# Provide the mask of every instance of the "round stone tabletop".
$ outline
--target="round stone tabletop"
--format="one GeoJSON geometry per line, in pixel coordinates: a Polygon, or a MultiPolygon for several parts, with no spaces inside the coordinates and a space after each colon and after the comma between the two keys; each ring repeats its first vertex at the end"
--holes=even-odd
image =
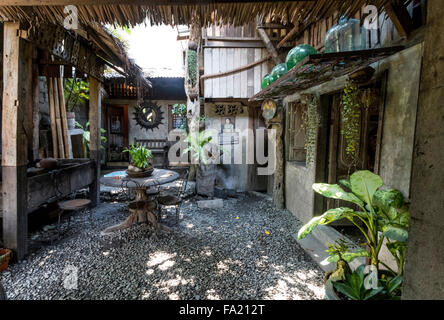
{"type": "Polygon", "coordinates": [[[171,182],[179,178],[179,174],[175,171],[163,169],[157,169],[155,168],[151,176],[143,178],[132,178],[128,176],[125,170],[111,172],[103,176],[100,180],[101,183],[107,186],[114,187],[135,188],[140,187],[149,187],[153,186],[160,185],[171,182]]]}

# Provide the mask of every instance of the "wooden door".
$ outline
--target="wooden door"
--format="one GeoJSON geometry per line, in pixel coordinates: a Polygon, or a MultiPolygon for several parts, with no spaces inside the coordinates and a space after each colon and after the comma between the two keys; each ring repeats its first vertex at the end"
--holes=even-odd
{"type": "Polygon", "coordinates": [[[108,139],[107,144],[107,158],[108,162],[129,162],[128,153],[124,153],[123,150],[127,147],[129,143],[128,138],[128,109],[126,105],[124,106],[107,106],[107,135],[108,139]]]}
{"type": "MultiPolygon", "coordinates": [[[[330,101],[330,121],[328,151],[327,180],[328,184],[336,184],[342,179],[348,179],[351,174],[357,170],[367,169],[373,172],[375,168],[376,152],[376,146],[380,132],[377,127],[381,122],[379,120],[381,104],[382,99],[378,99],[380,91],[373,88],[369,88],[376,97],[370,105],[366,107],[361,107],[360,124],[360,137],[358,155],[358,160],[355,162],[353,158],[346,153],[346,142],[345,137],[341,134],[342,126],[342,110],[341,99],[342,93],[334,94],[329,97],[330,101]]],[[[332,199],[327,199],[326,208],[327,210],[332,208],[344,206],[350,206],[350,204],[344,201],[332,199]]]]}

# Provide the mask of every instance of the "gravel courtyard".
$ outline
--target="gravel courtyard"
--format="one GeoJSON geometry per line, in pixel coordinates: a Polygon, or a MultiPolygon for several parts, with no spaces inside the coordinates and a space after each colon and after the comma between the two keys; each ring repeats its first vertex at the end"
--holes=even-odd
{"type": "MultiPolygon", "coordinates": [[[[163,232],[156,237],[152,236],[147,225],[143,224],[102,237],[99,232],[107,227],[122,221],[127,217],[125,202],[105,202],[93,210],[93,219],[91,223],[88,213],[78,213],[71,219],[71,227],[60,240],[46,243],[21,263],[11,265],[7,271],[0,273],[9,299],[322,299],[324,294],[322,279],[323,272],[300,247],[294,237],[301,224],[290,212],[274,208],[269,200],[253,194],[239,194],[237,198],[227,198],[222,209],[199,209],[194,198],[187,199],[181,209],[180,225],[174,225],[174,213],[165,215],[163,223],[171,228],[171,232],[163,232]],[[67,289],[67,281],[76,275],[78,280],[67,289]]],[[[30,235],[31,239],[38,244],[55,226],[47,226],[42,230],[30,235]]]]}

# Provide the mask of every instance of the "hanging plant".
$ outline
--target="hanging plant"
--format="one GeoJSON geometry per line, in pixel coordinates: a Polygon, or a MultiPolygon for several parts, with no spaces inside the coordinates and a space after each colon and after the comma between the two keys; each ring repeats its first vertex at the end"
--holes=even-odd
{"type": "Polygon", "coordinates": [[[361,115],[360,92],[356,84],[351,80],[346,83],[342,97],[342,122],[341,135],[344,137],[346,145],[345,152],[346,150],[346,155],[350,157],[352,164],[356,166],[359,160],[359,153],[361,130],[360,131],[361,123],[361,115]]]}
{"type": "Polygon", "coordinates": [[[191,87],[195,87],[197,83],[197,55],[196,51],[192,50],[188,50],[187,53],[187,60],[188,80],[191,87]]]}
{"type": "Polygon", "coordinates": [[[305,124],[305,133],[306,131],[305,140],[305,145],[304,147],[306,151],[306,164],[309,165],[313,164],[315,158],[315,154],[318,128],[320,124],[320,121],[317,109],[318,103],[318,98],[315,94],[312,99],[308,102],[306,111],[303,115],[305,124]]]}

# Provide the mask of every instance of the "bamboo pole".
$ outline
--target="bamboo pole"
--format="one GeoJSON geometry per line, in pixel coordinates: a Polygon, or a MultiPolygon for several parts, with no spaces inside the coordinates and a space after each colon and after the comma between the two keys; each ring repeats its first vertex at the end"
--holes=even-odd
{"type": "Polygon", "coordinates": [[[60,107],[61,115],[62,128],[63,138],[64,144],[65,158],[70,158],[69,147],[69,142],[68,140],[69,138],[67,120],[65,103],[63,85],[63,81],[61,77],[60,77],[56,79],[58,90],[59,103],[60,107]]]}
{"type": "Polygon", "coordinates": [[[53,150],[53,155],[54,159],[59,157],[58,148],[58,141],[57,136],[55,108],[54,98],[53,83],[52,78],[48,77],[47,78],[47,82],[48,94],[50,113],[50,121],[52,138],[53,150]]]}
{"type": "Polygon", "coordinates": [[[64,148],[61,119],[60,112],[60,107],[58,93],[57,83],[57,79],[53,77],[52,82],[53,91],[54,99],[55,112],[56,128],[57,131],[58,149],[60,159],[65,157],[64,148]]]}

